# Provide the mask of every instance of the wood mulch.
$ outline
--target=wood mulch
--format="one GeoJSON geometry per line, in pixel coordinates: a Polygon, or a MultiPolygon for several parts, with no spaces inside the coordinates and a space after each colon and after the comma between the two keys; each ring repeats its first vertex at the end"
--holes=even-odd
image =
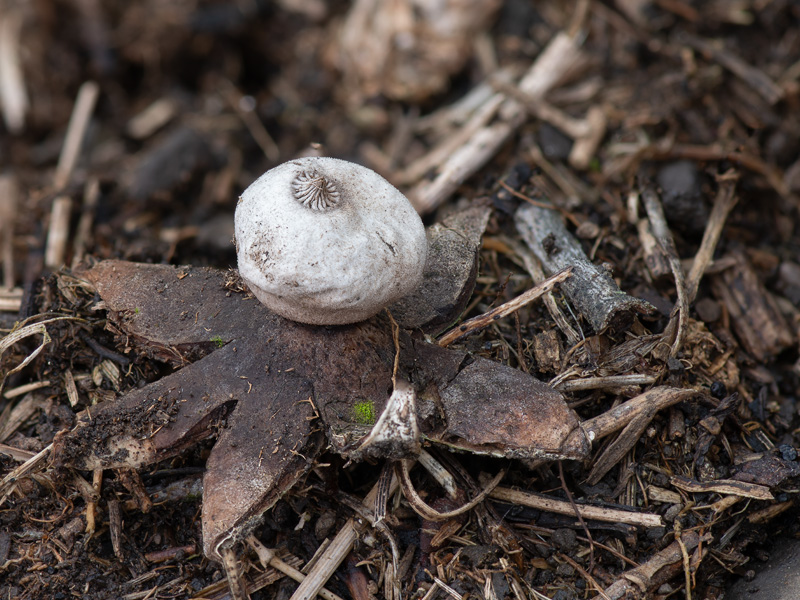
{"type": "Polygon", "coordinates": [[[800,7],[790,0],[744,0],[739,2],[454,0],[440,3],[296,0],[237,2],[0,2],[0,478],[0,598],[230,598],[224,568],[203,556],[200,522],[202,475],[214,439],[199,442],[177,456],[146,467],[87,471],[52,467],[48,455],[55,435],[75,424],[76,415],[172,373],[175,365],[128,342],[79,268],[102,259],[234,269],[233,214],[238,194],[266,169],[297,156],[321,153],[370,166],[403,190],[429,226],[472,206],[490,207],[474,290],[461,319],[428,340],[519,369],[560,391],[594,443],[585,460],[506,459],[428,448],[459,492],[451,494],[419,466],[388,499],[382,526],[368,527],[370,490],[381,482],[382,461],[348,464],[333,451],[319,455],[313,471],[274,505],[236,556],[251,598],[291,598],[299,585],[286,571],[315,573],[337,534],[354,527],[354,546],[324,585],[329,598],[721,598],[732,580],[753,576],[777,538],[797,537],[800,256],[800,7]],[[419,499],[442,514],[469,500],[505,469],[504,481],[470,511],[438,522],[420,514],[419,499]],[[570,272],[551,294],[529,290],[566,267],[570,272]]]}

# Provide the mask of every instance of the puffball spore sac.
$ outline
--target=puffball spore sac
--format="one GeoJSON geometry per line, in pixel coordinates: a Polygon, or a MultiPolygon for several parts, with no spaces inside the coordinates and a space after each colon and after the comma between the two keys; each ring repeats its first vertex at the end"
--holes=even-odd
{"type": "Polygon", "coordinates": [[[362,321],[415,290],[421,282],[427,253],[425,230],[420,218],[407,199],[385,179],[368,168],[339,159],[311,157],[292,160],[269,170],[245,190],[238,202],[235,215],[235,234],[239,272],[255,296],[271,310],[291,320],[315,325],[337,325],[362,321]]]}

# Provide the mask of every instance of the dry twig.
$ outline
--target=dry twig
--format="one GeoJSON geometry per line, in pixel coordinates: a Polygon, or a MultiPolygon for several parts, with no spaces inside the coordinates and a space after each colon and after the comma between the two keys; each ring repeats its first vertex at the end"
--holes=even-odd
{"type": "MultiPolygon", "coordinates": [[[[492,110],[487,110],[481,118],[486,124],[474,130],[473,135],[456,149],[439,167],[433,181],[421,181],[409,191],[409,198],[420,214],[429,213],[450,196],[458,186],[490,160],[510,136],[525,119],[526,111],[518,101],[510,99],[501,102],[502,98],[496,97],[490,103],[492,110]],[[489,120],[495,116],[497,110],[497,118],[493,123],[489,120]]],[[[542,98],[559,83],[585,59],[578,39],[562,32],[553,38],[518,84],[519,91],[532,100],[542,98]]]]}
{"type": "Polygon", "coordinates": [[[677,294],[677,301],[670,322],[664,332],[664,339],[670,339],[671,344],[670,357],[675,357],[681,349],[688,324],[690,300],[687,293],[685,277],[672,236],[666,221],[660,201],[654,189],[648,187],[642,193],[642,200],[655,237],[668,260],[674,277],[677,294]]]}
{"type": "MultiPolygon", "coordinates": [[[[345,524],[329,545],[323,555],[319,556],[313,567],[307,574],[305,579],[300,585],[292,596],[290,600],[310,600],[316,596],[350,551],[358,538],[359,528],[355,521],[352,517],[345,524]]],[[[381,490],[380,480],[370,491],[364,499],[363,504],[368,507],[373,506],[381,490]]],[[[393,494],[399,486],[396,478],[392,478],[389,488],[389,495],[393,494]]]]}
{"type": "Polygon", "coordinates": [[[650,527],[657,527],[663,525],[661,517],[656,514],[621,510],[582,504],[573,505],[569,502],[531,493],[498,486],[489,494],[491,498],[516,505],[520,505],[569,516],[574,516],[576,509],[584,519],[616,523],[625,523],[637,526],[650,527]]]}
{"type": "Polygon", "coordinates": [[[438,340],[438,344],[444,347],[473,332],[478,331],[490,325],[494,322],[511,314],[545,294],[551,292],[556,284],[564,282],[571,276],[573,271],[571,267],[566,267],[525,292],[518,297],[476,317],[470,319],[446,333],[438,340]]]}
{"type": "Polygon", "coordinates": [[[728,216],[736,204],[738,199],[735,191],[739,176],[734,170],[719,176],[720,188],[714,202],[712,210],[699,248],[697,252],[686,280],[686,293],[688,302],[691,303],[695,300],[700,282],[713,257],[714,252],[721,236],[722,231],[728,216]]]}
{"type": "Polygon", "coordinates": [[[559,214],[554,210],[526,204],[518,208],[515,218],[516,227],[523,239],[541,261],[546,272],[553,273],[572,265],[574,270],[572,277],[561,285],[564,293],[596,332],[601,332],[607,329],[618,332],[629,329],[637,313],[647,312],[652,309],[649,304],[622,292],[606,270],[593,264],[583,251],[579,243],[567,230],[559,214]]]}
{"type": "Polygon", "coordinates": [[[16,134],[23,132],[25,122],[25,115],[28,109],[29,103],[20,61],[20,39],[23,22],[21,11],[16,6],[7,4],[3,8],[3,14],[0,14],[0,107],[2,111],[5,124],[9,132],[16,134]]]}
{"type": "Polygon", "coordinates": [[[651,597],[650,592],[663,582],[668,580],[683,568],[683,562],[684,550],[693,550],[699,546],[703,538],[695,532],[686,532],[681,537],[681,544],[676,540],[639,567],[627,571],[613,584],[605,589],[606,595],[613,600],[632,599],[642,599],[651,597]]]}
{"type": "MultiPolygon", "coordinates": [[[[72,113],[54,178],[53,187],[59,193],[63,192],[73,173],[99,93],[99,85],[91,80],[81,86],[72,113]]],[[[48,268],[55,269],[62,266],[65,259],[72,205],[72,199],[66,195],[59,195],[53,201],[45,251],[45,264],[48,268]]]]}

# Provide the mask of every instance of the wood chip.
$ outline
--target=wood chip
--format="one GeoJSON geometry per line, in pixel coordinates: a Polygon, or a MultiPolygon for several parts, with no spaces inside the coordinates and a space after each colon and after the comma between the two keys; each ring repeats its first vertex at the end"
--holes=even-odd
{"type": "Polygon", "coordinates": [[[726,495],[730,495],[751,498],[759,500],[772,500],[775,498],[766,486],[765,486],[733,480],[720,479],[707,482],[700,482],[687,478],[679,476],[674,476],[670,478],[670,483],[676,487],[688,492],[701,493],[707,493],[711,492],[726,495]]]}

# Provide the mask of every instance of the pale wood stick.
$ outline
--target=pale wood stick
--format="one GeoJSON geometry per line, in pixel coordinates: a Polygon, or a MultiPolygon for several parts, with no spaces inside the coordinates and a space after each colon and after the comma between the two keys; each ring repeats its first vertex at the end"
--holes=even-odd
{"type": "Polygon", "coordinates": [[[64,265],[66,252],[66,248],[69,236],[69,226],[72,208],[72,199],[68,196],[58,196],[53,201],[47,238],[45,253],[45,266],[50,269],[57,269],[64,265]]]}
{"type": "Polygon", "coordinates": [[[567,501],[498,486],[490,493],[489,497],[506,502],[564,515],[574,516],[577,509],[581,516],[586,519],[608,522],[626,523],[637,526],[652,527],[663,526],[663,521],[659,515],[650,513],[644,513],[579,504],[574,505],[567,501]]]}
{"type": "Polygon", "coordinates": [[[141,140],[151,136],[175,117],[178,110],[178,106],[176,102],[169,98],[160,98],[147,107],[128,121],[126,129],[128,134],[135,139],[141,140]]]}
{"type": "Polygon", "coordinates": [[[675,358],[681,348],[688,325],[690,300],[688,296],[685,277],[673,238],[665,217],[660,199],[653,188],[649,187],[643,190],[641,197],[655,237],[667,257],[674,277],[677,295],[677,301],[669,323],[664,333],[665,338],[672,338],[670,356],[675,358]]]}
{"type": "MultiPolygon", "coordinates": [[[[433,180],[420,182],[409,191],[408,196],[417,211],[422,214],[429,213],[451,195],[460,184],[477,171],[491,158],[525,119],[526,111],[517,100],[508,99],[498,109],[497,119],[476,130],[441,166],[433,180]]],[[[518,84],[518,89],[527,96],[534,99],[541,98],[564,79],[565,74],[573,70],[584,58],[579,41],[561,31],[553,38],[518,84]]]]}
{"type": "MultiPolygon", "coordinates": [[[[310,600],[316,596],[350,551],[358,538],[358,532],[356,521],[351,518],[345,524],[329,545],[324,555],[320,556],[316,563],[289,600],[310,600]]],[[[368,493],[363,502],[366,507],[372,507],[381,490],[380,480],[368,493]]],[[[392,477],[389,492],[389,496],[397,490],[399,483],[396,477],[392,477]]]]}
{"type": "MultiPolygon", "coordinates": [[[[59,191],[64,190],[71,177],[78,159],[88,125],[99,94],[99,87],[96,82],[87,81],[80,88],[67,129],[64,143],[54,177],[54,188],[59,191]]],[[[50,269],[60,268],[64,263],[67,242],[69,237],[69,223],[72,207],[72,199],[65,195],[58,195],[53,202],[45,252],[45,266],[50,269]]]]}
{"type": "Polygon", "coordinates": [[[582,423],[582,427],[590,441],[594,441],[622,429],[632,420],[634,416],[644,411],[652,411],[656,412],[698,394],[695,390],[670,387],[666,386],[659,386],[635,397],[597,416],[582,423]]]}
{"type": "Polygon", "coordinates": [[[444,334],[437,342],[440,346],[445,347],[464,336],[484,328],[496,321],[511,314],[545,294],[553,290],[556,284],[564,281],[572,275],[572,267],[567,267],[536,285],[519,296],[483,314],[468,320],[444,334]]]}
{"type": "Polygon", "coordinates": [[[63,190],[69,182],[73,171],[78,159],[85,136],[86,131],[99,94],[99,85],[93,81],[87,81],[80,87],[74,107],[68,124],[67,131],[54,178],[54,188],[59,191],[63,190]]]}
{"type": "Polygon", "coordinates": [[[29,101],[24,82],[24,77],[20,64],[20,35],[23,23],[20,11],[15,11],[13,5],[6,5],[0,18],[0,106],[2,110],[4,121],[9,132],[16,134],[23,132],[25,121],[25,114],[29,106],[29,101]]]}
{"type": "Polygon", "coordinates": [[[77,227],[73,248],[73,257],[72,262],[73,268],[83,259],[90,236],[95,213],[100,193],[99,180],[95,177],[91,177],[88,181],[84,192],[82,212],[77,227]]]}
{"type": "Polygon", "coordinates": [[[564,381],[553,387],[563,392],[570,392],[594,389],[613,389],[635,385],[649,385],[656,382],[657,378],[651,375],[635,374],[630,375],[626,375],[599,377],[589,377],[564,381]]]}
{"type": "Polygon", "coordinates": [[[491,121],[506,98],[501,93],[495,93],[492,97],[488,98],[480,108],[476,110],[469,120],[426,154],[409,165],[393,177],[393,181],[400,186],[414,183],[424,177],[426,173],[442,164],[459,148],[468,143],[471,138],[491,121]]]}
{"type": "Polygon", "coordinates": [[[28,393],[44,387],[48,387],[51,383],[50,380],[44,380],[22,385],[8,390],[2,395],[7,399],[11,399],[28,393]]]}
{"type": "Polygon", "coordinates": [[[2,255],[3,279],[3,286],[9,289],[13,288],[15,280],[14,273],[13,246],[13,229],[19,197],[19,189],[16,176],[12,174],[2,174],[0,178],[0,251],[2,255]]]}
{"type": "Polygon", "coordinates": [[[9,289],[0,289],[0,311],[7,312],[19,312],[21,305],[23,294],[22,288],[13,288],[9,289]]]}
{"type": "MultiPolygon", "coordinates": [[[[298,582],[303,582],[307,576],[276,556],[275,550],[265,547],[253,534],[247,538],[247,542],[257,553],[262,566],[267,567],[271,567],[281,572],[298,582]]],[[[339,596],[322,587],[318,593],[319,596],[325,600],[343,600],[339,596]]]]}
{"type": "Polygon", "coordinates": [[[686,280],[686,290],[688,302],[693,302],[696,296],[700,282],[712,258],[728,216],[738,201],[738,197],[735,193],[736,184],[739,178],[738,173],[729,172],[720,176],[720,188],[714,202],[712,210],[699,248],[697,252],[686,280]]]}

